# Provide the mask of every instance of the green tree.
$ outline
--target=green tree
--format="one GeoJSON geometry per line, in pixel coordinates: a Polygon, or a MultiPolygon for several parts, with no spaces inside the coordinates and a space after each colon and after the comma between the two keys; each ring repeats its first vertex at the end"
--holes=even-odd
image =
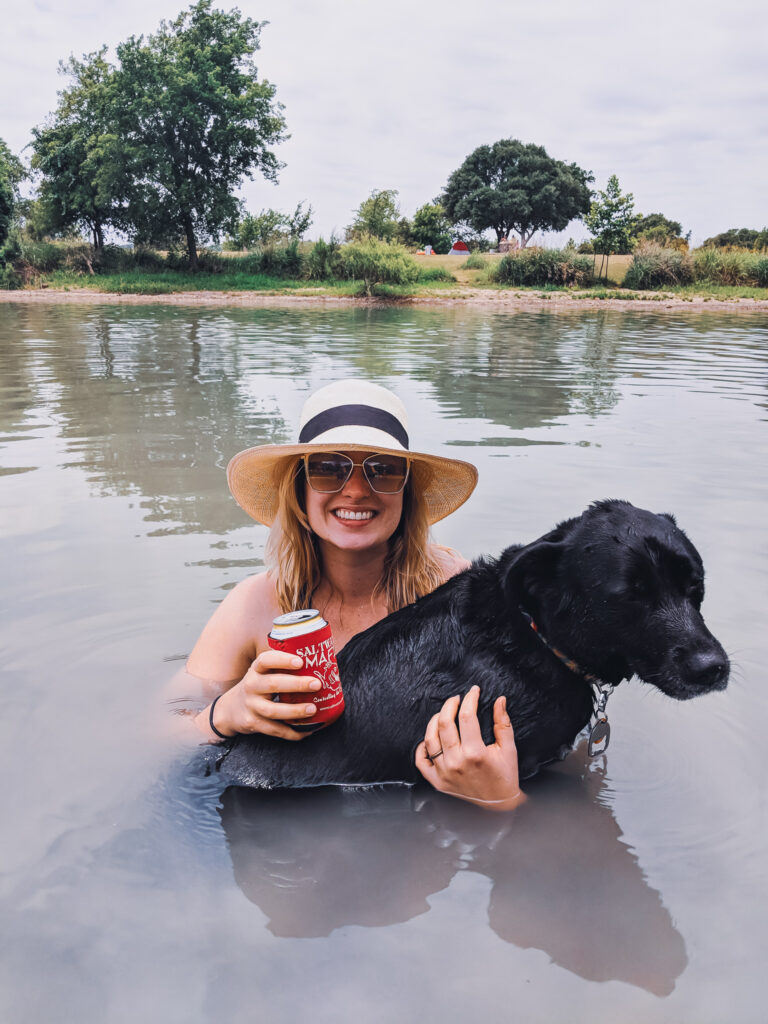
{"type": "Polygon", "coordinates": [[[733,228],[705,240],[702,246],[719,248],[732,247],[751,249],[762,249],[768,247],[768,227],[759,232],[755,229],[740,228],[740,229],[733,228]]]}
{"type": "Polygon", "coordinates": [[[104,247],[104,228],[114,221],[118,213],[121,195],[126,186],[123,146],[114,126],[112,103],[115,69],[105,60],[106,46],[78,60],[73,57],[59,64],[59,72],[72,78],[71,85],[59,93],[59,104],[44,125],[33,128],[33,146],[32,168],[41,175],[36,231],[57,236],[84,229],[88,232],[97,251],[104,247]]]}
{"type": "Polygon", "coordinates": [[[293,213],[288,215],[272,209],[263,210],[257,215],[247,214],[239,221],[223,246],[228,249],[247,250],[301,239],[312,224],[313,212],[311,205],[304,209],[304,203],[300,202],[293,213]]]}
{"type": "Polygon", "coordinates": [[[600,276],[602,276],[604,259],[607,273],[607,257],[613,253],[629,253],[632,248],[632,232],[637,219],[634,213],[634,197],[630,193],[622,194],[617,175],[610,175],[606,189],[597,193],[584,220],[589,231],[594,237],[594,252],[601,254],[600,276]]]}
{"type": "Polygon", "coordinates": [[[448,253],[452,244],[452,227],[444,208],[441,203],[426,203],[416,210],[411,225],[411,233],[413,242],[420,247],[431,245],[435,251],[440,254],[448,253]]]}
{"type": "Polygon", "coordinates": [[[686,249],[690,238],[690,232],[683,236],[681,223],[671,220],[658,212],[647,215],[637,217],[632,229],[632,238],[636,241],[648,241],[655,242],[663,246],[686,249]]]}
{"type": "Polygon", "coordinates": [[[654,231],[661,229],[670,237],[682,237],[682,223],[671,220],[659,213],[653,213],[648,215],[641,215],[637,217],[633,229],[633,234],[636,238],[647,232],[654,231]]]}
{"type": "Polygon", "coordinates": [[[12,153],[4,141],[0,138],[0,248],[4,245],[12,229],[19,199],[18,187],[25,174],[23,166],[16,156],[12,153]]]}
{"type": "Polygon", "coordinates": [[[120,67],[115,80],[114,105],[118,130],[125,144],[130,183],[124,198],[123,225],[134,231],[139,241],[185,238],[191,269],[198,269],[198,243],[233,228],[241,209],[235,193],[245,178],[251,178],[257,170],[274,182],[281,165],[269,147],[285,139],[285,123],[271,83],[258,80],[254,58],[263,24],[242,16],[237,9],[228,13],[212,9],[212,0],[201,0],[147,38],[134,36],[117,48],[120,67]]]}
{"type": "Polygon", "coordinates": [[[568,164],[551,158],[543,147],[523,143],[515,139],[505,139],[477,148],[449,178],[441,199],[447,215],[453,223],[465,222],[478,233],[490,228],[496,232],[497,243],[514,231],[518,233],[523,248],[537,230],[563,230],[572,219],[580,217],[588,211],[591,194],[588,185],[594,177],[574,164],[568,164]]]}
{"type": "Polygon", "coordinates": [[[397,201],[398,191],[393,189],[374,189],[356,210],[354,222],[346,229],[346,236],[349,241],[369,237],[391,241],[398,232],[398,220],[400,213],[397,201]]]}

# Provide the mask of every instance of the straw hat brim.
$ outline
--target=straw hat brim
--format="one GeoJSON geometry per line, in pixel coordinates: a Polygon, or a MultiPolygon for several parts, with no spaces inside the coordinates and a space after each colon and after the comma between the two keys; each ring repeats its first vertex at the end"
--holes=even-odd
{"type": "Polygon", "coordinates": [[[478,475],[476,467],[469,462],[395,448],[345,442],[335,445],[323,443],[256,446],[238,453],[230,461],[227,468],[228,485],[236,501],[251,518],[270,527],[278,513],[278,488],[283,477],[300,456],[315,451],[362,451],[405,456],[409,459],[415,483],[425,500],[429,525],[436,523],[460,507],[469,497],[476,486],[478,475]]]}

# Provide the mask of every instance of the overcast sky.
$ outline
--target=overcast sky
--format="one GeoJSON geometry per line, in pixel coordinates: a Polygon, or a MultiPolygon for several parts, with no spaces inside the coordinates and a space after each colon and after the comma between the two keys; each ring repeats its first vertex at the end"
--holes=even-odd
{"type": "MultiPolygon", "coordinates": [[[[763,0],[644,0],[639,4],[608,0],[386,0],[242,0],[240,11],[267,24],[262,33],[258,72],[276,85],[292,138],[277,149],[285,165],[277,186],[259,179],[246,183],[243,193],[252,212],[268,206],[290,211],[300,199],[310,201],[316,213],[310,237],[343,229],[362,200],[375,188],[399,189],[401,212],[408,216],[439,193],[449,175],[476,146],[510,136],[545,146],[550,155],[593,171],[598,189],[616,172],[623,190],[633,192],[639,213],[659,212],[680,221],[695,243],[730,227],[763,228],[768,222],[768,4],[763,0]]],[[[17,154],[30,140],[30,129],[51,111],[64,81],[57,73],[58,60],[154,31],[162,18],[172,18],[186,5],[176,0],[56,0],[15,4],[4,0],[0,56],[1,96],[0,135],[17,154]]],[[[578,222],[567,231],[578,240],[588,234],[578,222]]]]}

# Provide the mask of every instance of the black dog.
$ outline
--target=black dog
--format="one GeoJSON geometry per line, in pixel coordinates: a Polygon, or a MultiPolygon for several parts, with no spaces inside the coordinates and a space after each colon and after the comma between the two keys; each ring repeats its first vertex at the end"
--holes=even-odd
{"type": "Polygon", "coordinates": [[[481,688],[480,719],[485,741],[492,742],[491,707],[495,697],[505,694],[517,744],[521,779],[566,754],[594,712],[590,674],[613,686],[635,674],[678,701],[727,687],[730,663],[722,647],[706,628],[699,610],[704,594],[702,561],[697,551],[670,515],[655,515],[623,501],[601,501],[529,545],[507,548],[498,560],[481,559],[429,595],[395,613],[353,638],[338,655],[347,710],[337,722],[298,745],[266,736],[238,737],[227,745],[217,766],[237,783],[268,788],[419,780],[413,757],[430,718],[451,695],[466,693],[476,682],[481,688]]]}

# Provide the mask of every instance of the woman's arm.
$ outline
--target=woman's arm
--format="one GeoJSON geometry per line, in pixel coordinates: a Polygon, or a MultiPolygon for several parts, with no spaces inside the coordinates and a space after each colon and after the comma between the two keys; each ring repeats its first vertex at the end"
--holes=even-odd
{"type": "Polygon", "coordinates": [[[493,714],[495,743],[487,745],[483,741],[477,715],[480,688],[474,685],[461,702],[458,696],[449,699],[438,714],[430,720],[424,740],[416,750],[416,766],[426,780],[440,791],[489,809],[500,811],[512,810],[526,799],[519,786],[517,754],[511,722],[506,710],[506,699],[502,696],[495,701],[493,714]]]}
{"type": "Polygon", "coordinates": [[[230,592],[211,617],[194,647],[187,662],[187,674],[206,681],[209,688],[219,689],[218,697],[194,717],[195,725],[206,741],[214,743],[241,733],[262,733],[296,741],[309,734],[291,729],[285,722],[295,720],[305,721],[316,712],[315,704],[288,704],[272,700],[277,693],[312,692],[321,686],[316,677],[287,674],[302,667],[302,660],[296,656],[266,648],[259,652],[259,643],[265,643],[275,612],[274,588],[267,572],[244,580],[230,592]]]}

